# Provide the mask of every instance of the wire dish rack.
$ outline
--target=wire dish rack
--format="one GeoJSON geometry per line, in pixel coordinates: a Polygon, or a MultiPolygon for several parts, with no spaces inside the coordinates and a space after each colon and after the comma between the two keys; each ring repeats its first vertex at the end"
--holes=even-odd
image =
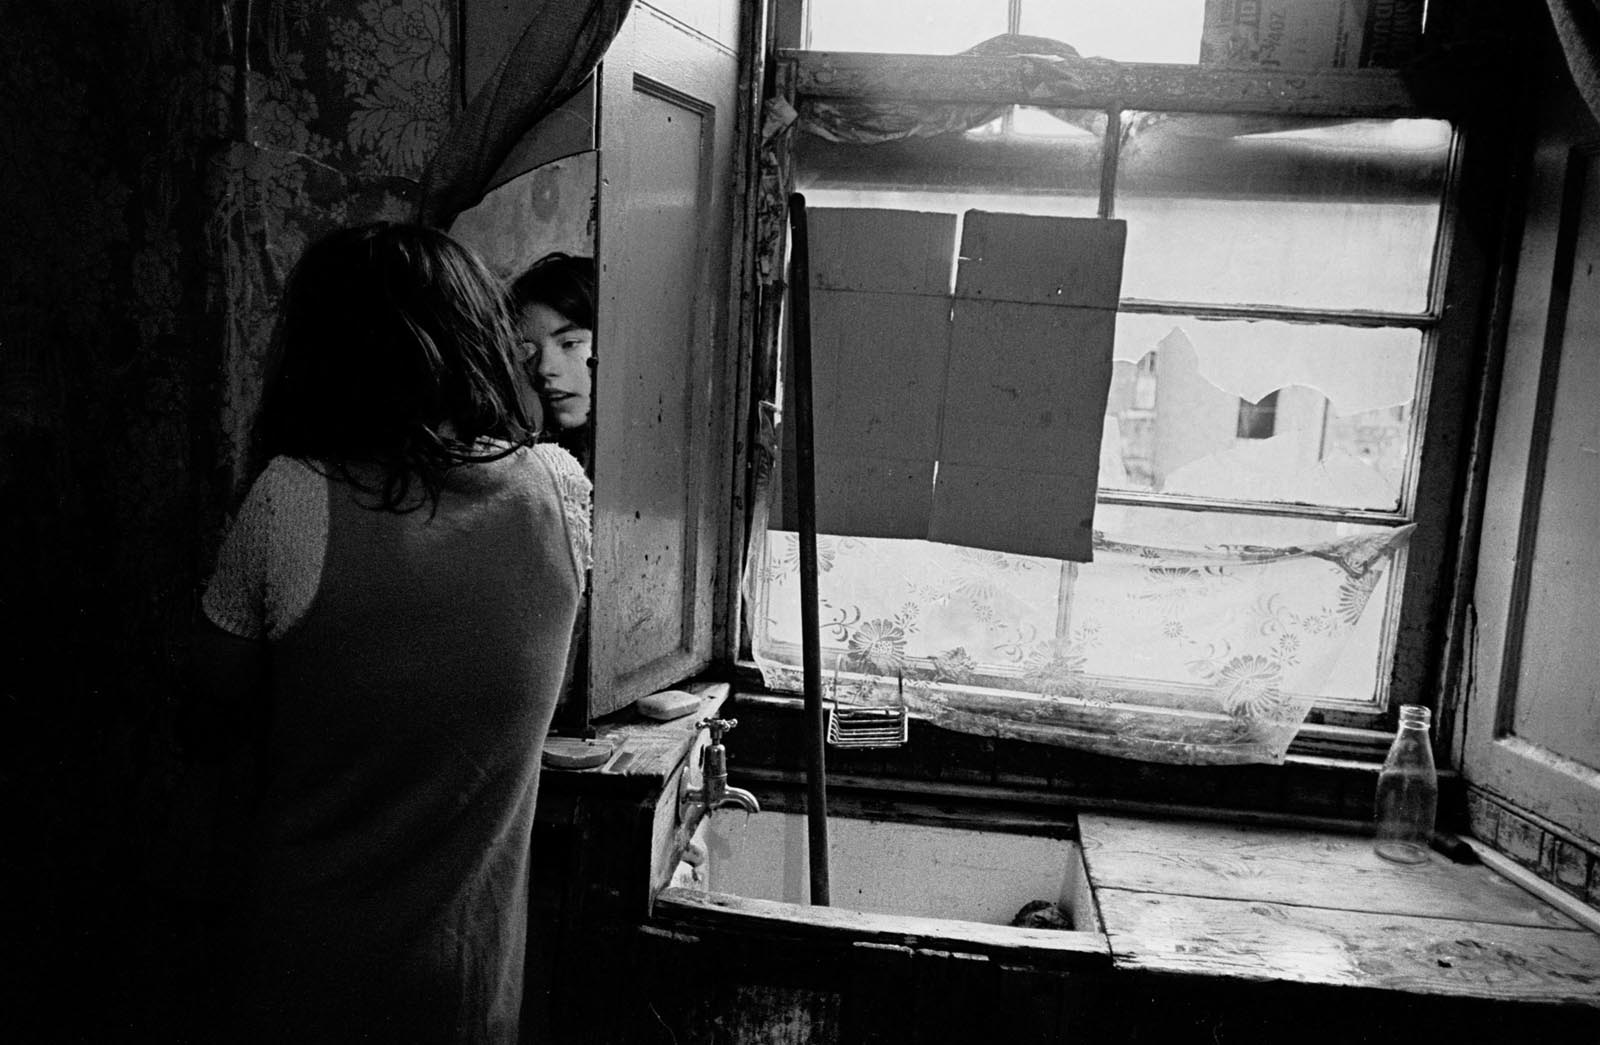
{"type": "Polygon", "coordinates": [[[836,675],[829,705],[824,707],[825,736],[828,746],[844,748],[886,748],[902,746],[908,741],[909,719],[903,696],[903,676],[899,680],[900,699],[898,706],[841,704],[837,699],[838,681],[836,675]]]}

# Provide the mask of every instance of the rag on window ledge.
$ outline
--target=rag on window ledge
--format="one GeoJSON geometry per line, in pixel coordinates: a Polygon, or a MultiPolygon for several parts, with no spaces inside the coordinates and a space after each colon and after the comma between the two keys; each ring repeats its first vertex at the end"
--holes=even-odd
{"type": "MultiPolygon", "coordinates": [[[[919,541],[820,536],[819,593],[825,700],[882,705],[903,701],[916,716],[953,730],[1053,744],[1146,761],[1187,764],[1280,763],[1379,583],[1407,543],[1412,526],[1340,536],[1334,523],[1326,539],[1279,547],[1182,544],[1182,511],[1101,508],[1092,562],[1083,564],[919,541]]],[[[745,577],[753,654],[769,688],[785,693],[802,690],[798,542],[796,533],[755,527],[745,577]]]]}
{"type": "MultiPolygon", "coordinates": [[[[797,104],[800,129],[811,135],[840,143],[867,144],[929,137],[972,130],[1000,117],[1006,106],[918,102],[894,100],[869,102],[850,99],[803,97],[797,104]]],[[[1079,52],[1069,44],[1041,37],[1016,34],[1001,34],[960,52],[965,56],[1025,58],[1024,81],[1041,89],[1046,83],[1071,82],[1071,74],[1063,66],[1062,58],[1079,58],[1079,52]]],[[[1077,118],[1079,114],[1066,109],[1053,111],[1067,121],[1077,118]]]]}

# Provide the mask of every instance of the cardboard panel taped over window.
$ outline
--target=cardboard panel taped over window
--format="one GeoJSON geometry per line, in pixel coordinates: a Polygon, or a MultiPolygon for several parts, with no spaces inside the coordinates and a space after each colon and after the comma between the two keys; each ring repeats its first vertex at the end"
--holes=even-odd
{"type": "Polygon", "coordinates": [[[949,350],[949,301],[944,298],[891,293],[817,290],[812,295],[813,396],[817,452],[874,457],[937,459],[939,448],[939,413],[944,393],[944,376],[949,350]]]}
{"type": "MultiPolygon", "coordinates": [[[[813,426],[816,457],[816,515],[820,533],[926,540],[930,523],[934,463],[938,457],[940,416],[949,343],[950,278],[955,248],[957,216],[902,211],[809,208],[808,239],[810,244],[813,426]]],[[[783,435],[782,526],[796,528],[792,380],[784,380],[788,394],[783,435]]]]}
{"type": "Polygon", "coordinates": [[[925,295],[948,297],[956,231],[956,214],[845,208],[808,209],[808,233],[813,288],[925,295]]]}
{"type": "Polygon", "coordinates": [[[927,539],[931,529],[934,461],[927,459],[900,459],[819,453],[815,458],[818,532],[842,535],[927,539]]]}
{"type": "Polygon", "coordinates": [[[1120,296],[1126,227],[1122,220],[1051,217],[970,211],[964,217],[956,291],[957,299],[996,300],[1115,310],[1120,296]]]}
{"type": "Polygon", "coordinates": [[[940,463],[928,534],[928,540],[1023,555],[1084,562],[1092,560],[1094,478],[1089,479],[1087,506],[1082,493],[1083,479],[1050,471],[940,463]]]}
{"type": "MultiPolygon", "coordinates": [[[[956,294],[950,294],[955,261],[953,216],[853,209],[810,211],[818,531],[837,535],[925,539],[1086,562],[1091,556],[1093,511],[1125,236],[1123,222],[966,213],[956,294]]],[[[792,476],[785,476],[785,526],[795,526],[792,476]]],[[[785,471],[793,464],[791,423],[786,432],[785,471]]]]}
{"type": "Polygon", "coordinates": [[[1115,312],[1107,310],[958,300],[955,305],[944,393],[944,419],[938,459],[947,463],[1016,467],[1019,459],[1031,462],[1027,467],[1077,478],[1087,484],[1091,497],[1098,472],[1099,439],[1112,370],[1111,344],[1115,330],[1115,312]]]}
{"type": "Polygon", "coordinates": [[[951,347],[931,533],[937,541],[1079,561],[1092,559],[1092,523],[1098,483],[1101,435],[1112,371],[1116,310],[1120,294],[1125,224],[1120,221],[997,214],[973,211],[965,214],[953,316],[951,347]]]}
{"type": "Polygon", "coordinates": [[[933,540],[1084,562],[1092,558],[1092,522],[1098,482],[1101,436],[1111,375],[1115,312],[1103,309],[956,300],[939,468],[934,496],[933,540]],[[987,504],[1005,506],[1002,514],[975,509],[987,504]]]}

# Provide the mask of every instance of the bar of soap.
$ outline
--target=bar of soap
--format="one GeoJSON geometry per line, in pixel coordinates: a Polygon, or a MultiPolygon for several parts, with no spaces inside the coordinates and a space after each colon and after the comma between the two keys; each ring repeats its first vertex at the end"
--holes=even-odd
{"type": "Polygon", "coordinates": [[[672,720],[694,712],[700,706],[701,698],[695,694],[680,690],[668,690],[637,699],[636,707],[644,716],[661,721],[672,720]]]}

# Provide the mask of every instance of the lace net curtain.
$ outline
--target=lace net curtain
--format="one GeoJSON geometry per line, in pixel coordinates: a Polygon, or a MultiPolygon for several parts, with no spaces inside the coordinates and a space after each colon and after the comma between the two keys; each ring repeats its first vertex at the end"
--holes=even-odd
{"type": "MultiPolygon", "coordinates": [[[[1181,546],[1160,531],[1173,520],[1138,520],[1121,515],[1096,535],[1094,563],[1077,564],[925,542],[824,536],[819,538],[819,597],[825,696],[841,703],[905,704],[918,716],[951,729],[1051,743],[1151,761],[1182,763],[1280,762],[1392,560],[1409,536],[1409,528],[1286,547],[1181,546]]],[[[802,689],[798,540],[792,531],[760,529],[752,542],[746,577],[753,652],[768,685],[780,691],[802,689]]]]}
{"type": "MultiPolygon", "coordinates": [[[[1097,511],[1093,563],[1079,564],[926,542],[822,535],[819,540],[819,593],[825,698],[846,704],[907,705],[916,716],[948,728],[1169,763],[1280,762],[1338,662],[1369,603],[1401,556],[1412,527],[1384,529],[1310,520],[1258,530],[1238,515],[1222,522],[1179,510],[1102,504],[1097,511]]],[[[771,285],[781,278],[783,201],[793,180],[788,143],[796,130],[835,141],[866,142],[946,133],[978,125],[996,115],[984,107],[838,104],[802,99],[797,110],[775,101],[764,129],[763,272],[771,285]]],[[[798,693],[802,688],[798,541],[794,531],[766,526],[776,484],[766,480],[756,506],[745,574],[746,607],[753,654],[769,688],[798,693]]],[[[975,47],[973,53],[1032,53],[1040,77],[1054,76],[1063,45],[1010,36],[975,47]]],[[[769,479],[776,477],[777,411],[766,403],[762,437],[769,479]]]]}

